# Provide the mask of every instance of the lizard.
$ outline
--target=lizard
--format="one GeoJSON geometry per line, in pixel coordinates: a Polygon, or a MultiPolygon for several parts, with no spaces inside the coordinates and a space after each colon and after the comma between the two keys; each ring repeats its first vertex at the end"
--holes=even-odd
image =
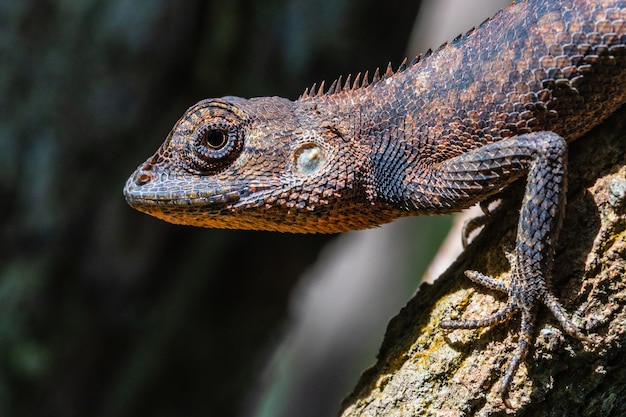
{"type": "Polygon", "coordinates": [[[495,198],[514,182],[525,181],[509,280],[504,282],[477,271],[464,272],[473,282],[508,295],[500,310],[484,318],[440,321],[443,329],[476,329],[503,323],[514,315],[521,317],[516,346],[501,376],[498,392],[506,407],[513,379],[533,343],[538,308],[546,306],[567,334],[582,341],[593,342],[573,322],[551,287],[554,252],[566,203],[568,144],[584,135],[626,103],[626,0],[517,0],[472,30],[408,63],[406,58],[394,72],[390,64],[384,73],[336,79],[327,90],[323,83],[306,90],[296,101],[278,97],[243,98],[231,96],[203,100],[190,107],[178,120],[160,148],[128,178],[123,192],[132,208],[172,223],[212,228],[267,230],[296,233],[332,233],[375,227],[401,217],[452,213],[495,198]]]}

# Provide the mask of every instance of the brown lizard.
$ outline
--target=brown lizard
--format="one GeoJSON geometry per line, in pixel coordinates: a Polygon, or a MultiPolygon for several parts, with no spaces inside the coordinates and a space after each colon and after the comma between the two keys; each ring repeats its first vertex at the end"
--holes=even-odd
{"type": "Polygon", "coordinates": [[[626,102],[626,0],[519,0],[477,28],[407,65],[405,61],[395,73],[389,66],[385,74],[336,80],[328,90],[313,87],[295,101],[277,97],[238,98],[228,97],[200,101],[186,111],[157,152],[134,172],[123,189],[128,203],[136,209],[170,222],[204,227],[267,230],[300,233],[331,233],[376,226],[404,216],[456,212],[492,197],[519,178],[527,182],[521,206],[510,281],[501,282],[473,270],[465,273],[471,280],[508,295],[508,301],[493,315],[473,320],[447,320],[439,324],[446,329],[480,328],[503,322],[515,314],[521,315],[518,343],[501,380],[499,391],[507,406],[510,385],[533,340],[536,312],[541,304],[547,306],[566,332],[580,340],[589,340],[570,319],[550,286],[554,244],[557,239],[565,203],[568,143],[588,132],[626,102]]]}

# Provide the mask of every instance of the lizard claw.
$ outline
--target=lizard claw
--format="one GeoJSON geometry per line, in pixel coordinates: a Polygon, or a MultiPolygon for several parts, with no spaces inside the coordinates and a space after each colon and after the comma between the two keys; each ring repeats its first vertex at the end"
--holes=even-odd
{"type": "Polygon", "coordinates": [[[476,230],[484,226],[490,219],[490,215],[485,214],[466,220],[463,225],[462,232],[462,245],[464,249],[468,246],[469,242],[469,238],[472,233],[476,230]]]}
{"type": "Polygon", "coordinates": [[[479,205],[483,214],[476,217],[471,218],[464,222],[462,230],[462,244],[464,249],[468,246],[470,237],[473,232],[486,225],[490,220],[492,218],[493,212],[489,207],[493,202],[498,200],[498,197],[492,196],[480,202],[479,205]]]}

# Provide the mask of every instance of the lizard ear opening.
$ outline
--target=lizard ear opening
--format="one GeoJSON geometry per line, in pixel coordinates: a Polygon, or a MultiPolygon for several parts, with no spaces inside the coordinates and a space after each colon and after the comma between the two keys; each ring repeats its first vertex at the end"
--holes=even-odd
{"type": "Polygon", "coordinates": [[[295,155],[294,165],[296,169],[300,174],[307,175],[313,174],[324,166],[326,158],[323,149],[318,145],[314,143],[308,143],[301,146],[296,150],[295,155]]]}

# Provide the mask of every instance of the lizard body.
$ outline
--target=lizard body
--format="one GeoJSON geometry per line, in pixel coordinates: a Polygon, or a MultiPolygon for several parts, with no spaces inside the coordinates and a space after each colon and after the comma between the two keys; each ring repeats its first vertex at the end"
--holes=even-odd
{"type": "Polygon", "coordinates": [[[277,97],[240,98],[228,97],[200,101],[185,112],[155,155],[138,167],[123,189],[130,206],[169,222],[206,227],[267,230],[302,233],[335,232],[373,227],[404,216],[455,212],[490,198],[518,179],[526,178],[526,189],[522,203],[510,282],[505,284],[472,270],[466,273],[472,280],[508,294],[508,301],[497,313],[483,319],[441,322],[444,328],[477,328],[503,322],[516,313],[522,314],[518,345],[502,379],[500,391],[505,401],[512,379],[531,345],[537,307],[546,304],[569,335],[588,341],[573,324],[550,288],[554,243],[557,238],[565,202],[567,163],[567,143],[583,135],[626,103],[626,0],[519,0],[483,24],[419,60],[369,80],[367,75],[342,83],[340,78],[326,93],[323,86],[306,91],[296,102],[277,97]]]}

